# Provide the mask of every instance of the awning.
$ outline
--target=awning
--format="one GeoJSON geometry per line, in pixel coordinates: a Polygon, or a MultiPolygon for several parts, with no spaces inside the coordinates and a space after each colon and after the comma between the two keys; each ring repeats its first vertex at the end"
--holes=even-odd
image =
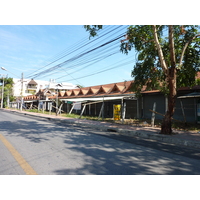
{"type": "Polygon", "coordinates": [[[118,96],[114,97],[102,97],[86,98],[76,98],[62,99],[59,100],[63,101],[68,102],[66,101],[75,102],[79,102],[94,101],[104,101],[115,100],[129,98],[134,98],[136,100],[135,96],[118,96]]]}
{"type": "Polygon", "coordinates": [[[194,93],[190,93],[184,96],[180,96],[177,98],[200,98],[200,92],[192,92],[194,93]]]}
{"type": "Polygon", "coordinates": [[[38,102],[38,101],[41,102],[51,102],[51,100],[32,100],[28,101],[24,100],[24,104],[25,103],[38,102]]]}
{"type": "Polygon", "coordinates": [[[26,101],[28,100],[23,100],[24,104],[25,103],[37,102],[39,100],[32,100],[26,101]]]}

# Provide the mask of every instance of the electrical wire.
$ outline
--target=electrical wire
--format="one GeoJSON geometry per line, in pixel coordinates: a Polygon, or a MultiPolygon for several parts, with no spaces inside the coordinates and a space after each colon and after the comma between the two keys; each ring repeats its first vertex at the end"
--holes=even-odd
{"type": "MultiPolygon", "coordinates": [[[[70,48],[59,54],[55,57],[47,64],[41,69],[39,69],[29,75],[28,77],[36,78],[37,77],[45,77],[53,75],[59,75],[61,70],[68,75],[67,76],[73,77],[69,81],[75,80],[76,81],[83,85],[79,80],[83,78],[89,77],[116,68],[126,65],[134,61],[127,62],[119,66],[110,67],[100,71],[94,72],[90,74],[75,78],[71,75],[82,70],[84,70],[88,67],[93,66],[97,63],[118,53],[119,53],[119,43],[118,39],[122,38],[125,34],[124,29],[129,26],[118,26],[114,28],[108,27],[107,31],[103,32],[104,33],[92,41],[86,42],[82,40],[75,45],[72,45],[73,48],[70,48]],[[70,55],[77,52],[78,54],[73,56],[65,61],[51,67],[50,66],[70,55]],[[113,35],[117,34],[119,35],[113,39],[113,35]],[[108,40],[107,43],[103,41],[108,40]],[[49,67],[45,70],[43,69],[49,67]]],[[[61,79],[67,75],[62,76],[55,79],[61,79]]]]}
{"type": "MultiPolygon", "coordinates": [[[[85,45],[84,42],[86,41],[80,42],[83,43],[82,47],[81,45],[80,47],[80,43],[79,41],[76,45],[73,45],[73,48],[67,48],[71,50],[72,51],[66,50],[68,51],[64,51],[64,53],[58,55],[58,57],[56,57],[56,59],[52,61],[43,67],[41,68],[43,69],[59,60],[73,53],[78,50],[79,50],[87,45],[89,45],[91,43],[96,42],[94,41],[98,40],[104,36],[114,31],[120,27],[121,26],[117,27],[113,28],[115,29],[110,29],[113,27],[107,27],[109,28],[105,27],[110,31],[105,32],[105,31],[101,33],[105,33],[95,39],[91,41],[86,43],[85,45]]],[[[42,69],[40,69],[38,70],[37,70],[34,72],[32,72],[32,73],[28,75],[28,79],[29,78],[32,76],[30,75],[38,71],[42,69]]],[[[87,40],[88,42],[88,39],[87,40]]]]}
{"type": "Polygon", "coordinates": [[[121,34],[121,35],[103,44],[102,44],[99,46],[89,50],[79,55],[73,57],[57,65],[50,68],[39,73],[34,75],[33,78],[35,78],[42,75],[43,74],[48,73],[57,69],[61,67],[62,66],[66,65],[66,64],[75,60],[88,54],[94,51],[107,45],[123,37],[124,35],[121,34]]]}
{"type": "MultiPolygon", "coordinates": [[[[95,72],[91,74],[86,75],[76,78],[77,80],[88,77],[102,73],[107,71],[112,70],[117,68],[122,67],[126,65],[130,64],[134,62],[135,61],[132,60],[128,61],[119,65],[111,67],[107,69],[102,70],[97,72],[95,72]]],[[[71,81],[74,79],[67,79],[69,80],[64,80],[67,81],[71,81]]]]}
{"type": "MultiPolygon", "coordinates": [[[[62,58],[67,54],[65,53],[74,53],[72,52],[74,51],[70,52],[69,51],[70,48],[70,50],[75,49],[76,51],[75,47],[77,47],[77,49],[81,48],[80,45],[81,43],[81,45],[85,43],[87,40],[87,43],[86,44],[81,47],[83,47],[88,44],[91,43],[91,42],[88,43],[88,38],[85,38],[79,41],[75,44],[74,44],[63,51],[55,56],[48,62],[51,62],[47,64],[34,72],[32,73],[34,73],[40,70],[45,68],[51,64],[62,58]]],[[[27,75],[30,76],[31,76],[31,74],[27,75]]]]}

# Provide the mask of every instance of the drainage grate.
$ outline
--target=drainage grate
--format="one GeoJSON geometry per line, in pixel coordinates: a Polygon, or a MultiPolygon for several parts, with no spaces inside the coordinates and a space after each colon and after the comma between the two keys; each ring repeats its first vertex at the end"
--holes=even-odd
{"type": "Polygon", "coordinates": [[[117,130],[113,129],[107,129],[108,132],[117,132],[117,130]]]}

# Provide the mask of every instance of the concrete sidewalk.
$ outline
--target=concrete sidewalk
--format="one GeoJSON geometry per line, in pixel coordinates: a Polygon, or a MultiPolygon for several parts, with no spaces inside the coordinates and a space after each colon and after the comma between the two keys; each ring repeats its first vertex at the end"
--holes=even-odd
{"type": "Polygon", "coordinates": [[[58,116],[38,113],[34,113],[25,111],[21,111],[8,109],[1,109],[1,110],[9,112],[11,112],[19,114],[32,116],[50,120],[57,121],[63,123],[72,124],[76,124],[100,130],[105,131],[115,132],[119,134],[128,136],[133,137],[139,137],[147,139],[155,140],[160,141],[165,143],[169,143],[178,145],[185,146],[192,148],[196,148],[200,149],[200,132],[190,131],[181,131],[175,130],[173,131],[177,134],[173,135],[163,135],[159,134],[160,128],[156,128],[140,126],[127,125],[111,123],[107,122],[89,120],[81,119],[77,119],[58,116]]]}

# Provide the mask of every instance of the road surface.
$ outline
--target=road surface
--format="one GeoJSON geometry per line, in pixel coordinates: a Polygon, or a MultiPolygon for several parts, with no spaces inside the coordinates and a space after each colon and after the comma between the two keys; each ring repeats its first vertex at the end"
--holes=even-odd
{"type": "Polygon", "coordinates": [[[150,175],[154,174],[167,175],[171,175],[200,174],[200,150],[196,150],[184,147],[178,147],[174,145],[164,144],[154,141],[150,141],[142,139],[120,136],[116,133],[110,132],[104,132],[81,126],[74,124],[61,124],[43,119],[31,117],[24,115],[10,113],[0,110],[0,175],[36,174],[41,175],[150,175]]]}

